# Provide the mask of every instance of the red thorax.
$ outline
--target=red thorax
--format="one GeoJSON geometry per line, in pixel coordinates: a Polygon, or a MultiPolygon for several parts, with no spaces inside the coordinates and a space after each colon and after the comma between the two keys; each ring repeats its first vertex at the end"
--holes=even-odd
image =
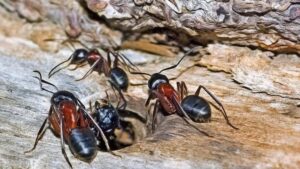
{"type": "Polygon", "coordinates": [[[49,118],[49,120],[53,129],[54,133],[59,136],[60,136],[60,118],[58,114],[59,113],[60,113],[60,115],[63,119],[63,131],[65,139],[67,139],[70,134],[71,130],[75,128],[81,127],[83,128],[88,127],[88,121],[85,119],[81,110],[77,110],[77,107],[75,103],[71,101],[62,101],[57,108],[59,112],[54,112],[52,114],[49,118]]]}

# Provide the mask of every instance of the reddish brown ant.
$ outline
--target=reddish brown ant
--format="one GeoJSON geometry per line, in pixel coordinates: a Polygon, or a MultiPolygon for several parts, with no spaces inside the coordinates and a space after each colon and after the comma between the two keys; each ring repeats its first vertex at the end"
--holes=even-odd
{"type": "Polygon", "coordinates": [[[49,120],[49,125],[54,134],[60,137],[61,143],[62,152],[66,160],[71,168],[73,168],[66,154],[65,149],[65,142],[69,145],[70,149],[74,156],[85,162],[91,162],[97,154],[97,142],[94,134],[90,127],[91,123],[100,134],[105,144],[108,151],[110,150],[107,139],[102,130],[98,125],[90,114],[86,111],[84,106],[81,101],[70,92],[68,91],[59,90],[55,85],[42,79],[41,73],[38,71],[33,71],[39,74],[39,77],[33,76],[39,80],[41,90],[43,90],[53,94],[51,98],[51,105],[48,113],[48,117],[44,121],[41,127],[38,132],[33,148],[25,152],[26,153],[33,151],[36,147],[39,141],[42,137],[47,129],[46,124],[49,120]],[[43,88],[43,83],[53,86],[58,92],[53,92],[47,89],[43,88]]]}
{"type": "MultiPolygon", "coordinates": [[[[188,123],[187,119],[191,120],[195,122],[205,122],[210,120],[211,116],[211,111],[209,103],[203,98],[199,96],[200,90],[203,88],[216,103],[221,107],[221,111],[228,125],[235,129],[238,129],[230,123],[229,118],[228,120],[227,114],[223,106],[219,100],[207,89],[204,86],[200,85],[198,89],[194,95],[190,95],[186,96],[187,94],[187,88],[184,82],[177,83],[177,92],[169,82],[168,77],[162,74],[162,72],[168,70],[176,68],[187,55],[195,51],[195,47],[188,52],[179,60],[177,64],[174,65],[161,70],[158,73],[150,74],[142,72],[132,72],[132,74],[140,74],[150,76],[150,79],[148,80],[149,96],[145,104],[147,107],[152,99],[157,99],[154,106],[153,115],[152,130],[154,130],[156,123],[157,113],[160,106],[168,115],[176,113],[181,117],[188,123]]],[[[206,133],[201,131],[203,133],[207,135],[206,133]]]]}
{"type": "MultiPolygon", "coordinates": [[[[108,50],[107,55],[107,60],[103,57],[97,49],[89,49],[84,44],[79,41],[75,40],[70,40],[71,41],[79,42],[82,45],[87,49],[76,49],[70,57],[66,60],[60,63],[51,69],[48,75],[49,78],[59,71],[71,65],[72,64],[77,66],[73,70],[78,69],[76,68],[83,66],[87,62],[91,67],[82,78],[76,80],[78,81],[84,79],[94,71],[96,71],[100,74],[104,73],[103,74],[110,79],[108,81],[113,89],[117,90],[120,96],[124,103],[119,107],[125,109],[127,105],[127,102],[122,92],[126,92],[128,88],[129,84],[129,79],[127,73],[123,69],[119,67],[119,63],[123,64],[130,73],[132,69],[133,70],[137,70],[132,67],[132,66],[136,67],[127,57],[111,50],[108,50]],[[59,68],[59,66],[67,62],[70,62],[65,66],[59,68]],[[110,54],[114,56],[114,61],[112,63],[110,54]],[[127,61],[130,65],[126,64],[127,61]]],[[[120,102],[119,100],[118,106],[120,102]]]]}

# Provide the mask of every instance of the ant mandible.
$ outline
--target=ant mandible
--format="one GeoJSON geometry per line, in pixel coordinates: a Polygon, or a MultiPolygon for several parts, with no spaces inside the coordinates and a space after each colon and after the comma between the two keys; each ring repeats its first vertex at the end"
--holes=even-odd
{"type": "Polygon", "coordinates": [[[66,154],[65,149],[65,141],[69,146],[72,153],[78,158],[83,161],[87,162],[91,162],[95,157],[97,153],[97,144],[95,136],[93,132],[90,127],[91,122],[95,128],[100,134],[105,143],[107,150],[110,151],[110,147],[102,129],[98,125],[90,114],[86,111],[84,106],[81,101],[70,92],[68,91],[60,90],[53,84],[42,79],[42,76],[40,72],[35,70],[34,72],[38,73],[39,77],[35,76],[34,77],[39,80],[41,90],[46,91],[53,94],[51,98],[51,105],[48,113],[48,117],[44,121],[41,127],[38,132],[33,148],[25,152],[26,153],[33,151],[44,134],[47,128],[51,128],[55,135],[60,137],[61,143],[62,152],[66,160],[71,168],[73,168],[66,154]],[[52,86],[58,91],[54,92],[46,89],[41,85],[44,83],[52,86]],[[46,128],[46,124],[49,120],[49,126],[46,128]]]}
{"type": "MultiPolygon", "coordinates": [[[[68,59],[60,63],[51,69],[48,75],[49,78],[59,71],[66,68],[71,65],[76,65],[76,67],[70,70],[75,70],[80,67],[84,66],[86,62],[91,66],[90,68],[83,77],[77,80],[77,81],[81,80],[85,78],[93,72],[91,71],[96,71],[100,74],[103,74],[110,79],[108,81],[113,89],[117,90],[120,96],[123,103],[119,108],[125,109],[127,105],[127,102],[122,92],[126,92],[128,88],[129,84],[129,79],[127,73],[123,69],[119,67],[119,62],[123,64],[127,69],[128,71],[135,70],[132,66],[136,67],[127,57],[111,50],[108,50],[107,55],[107,60],[101,55],[97,49],[90,49],[81,42],[76,40],[72,41],[78,42],[87,49],[80,48],[75,50],[68,59]],[[114,60],[112,64],[110,55],[112,54],[114,56],[114,60]],[[67,62],[70,62],[65,66],[58,68],[62,65],[67,62]],[[126,64],[126,60],[130,64],[130,65],[126,64]]],[[[121,103],[119,99],[118,105],[121,103]]]]}
{"type": "MultiPolygon", "coordinates": [[[[199,96],[200,90],[204,89],[213,100],[221,107],[221,111],[228,125],[235,129],[239,129],[232,125],[229,120],[226,112],[221,102],[207,89],[204,86],[200,85],[194,95],[187,95],[187,88],[184,82],[177,83],[177,92],[169,82],[168,77],[162,74],[162,72],[168,70],[176,68],[187,55],[195,51],[196,47],[189,51],[174,65],[161,70],[158,73],[150,74],[142,72],[132,72],[132,74],[140,74],[149,76],[150,78],[148,81],[149,95],[145,104],[147,107],[152,99],[156,99],[153,111],[152,131],[155,129],[157,114],[159,107],[162,107],[165,112],[170,115],[176,113],[180,116],[188,123],[187,119],[196,122],[206,122],[210,120],[211,116],[211,109],[209,104],[204,98],[199,96]]],[[[200,131],[206,135],[207,133],[200,131]]]]}

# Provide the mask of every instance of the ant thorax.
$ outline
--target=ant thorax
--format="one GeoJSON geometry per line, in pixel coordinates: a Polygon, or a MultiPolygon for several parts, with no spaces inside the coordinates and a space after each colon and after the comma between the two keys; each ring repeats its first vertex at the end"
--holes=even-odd
{"type": "Polygon", "coordinates": [[[90,51],[87,57],[87,60],[90,65],[94,64],[96,61],[102,58],[103,58],[99,52],[95,49],[94,49],[90,51]]]}

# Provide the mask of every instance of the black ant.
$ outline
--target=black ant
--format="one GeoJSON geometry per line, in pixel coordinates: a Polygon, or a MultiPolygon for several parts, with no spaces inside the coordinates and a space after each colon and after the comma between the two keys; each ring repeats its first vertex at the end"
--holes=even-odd
{"type": "MultiPolygon", "coordinates": [[[[108,81],[114,90],[115,88],[119,93],[120,96],[124,103],[119,108],[125,109],[127,105],[127,102],[122,92],[126,92],[128,88],[129,84],[129,79],[127,73],[123,69],[119,67],[119,62],[126,66],[128,71],[135,70],[132,66],[136,67],[127,57],[111,50],[108,50],[107,55],[107,60],[103,57],[97,49],[89,49],[84,44],[79,41],[72,40],[78,42],[82,45],[88,49],[77,49],[76,49],[68,59],[60,63],[51,69],[48,75],[49,78],[59,71],[71,65],[76,65],[76,67],[70,70],[75,70],[79,67],[84,66],[86,62],[91,66],[90,68],[83,77],[77,80],[77,81],[81,80],[85,78],[93,72],[91,71],[96,71],[100,74],[103,74],[110,79],[108,81]],[[70,62],[67,65],[57,69],[58,67],[66,62],[70,62]],[[114,60],[112,65],[111,56],[109,55],[114,55],[114,60]],[[126,60],[130,64],[130,65],[126,64],[126,60]]],[[[119,100],[118,106],[120,102],[119,100]]]]}
{"type": "MultiPolygon", "coordinates": [[[[172,114],[176,113],[180,116],[188,123],[187,119],[191,120],[195,122],[206,122],[210,120],[211,116],[211,109],[209,104],[204,98],[199,96],[200,90],[203,88],[216,103],[221,107],[221,111],[228,125],[235,129],[238,129],[230,123],[229,118],[228,120],[227,114],[223,106],[219,100],[207,89],[204,86],[200,85],[195,94],[186,96],[187,94],[187,88],[184,82],[177,83],[177,92],[169,82],[168,77],[162,74],[162,72],[168,70],[176,68],[187,55],[195,51],[197,47],[192,49],[188,52],[179,60],[177,64],[174,65],[161,70],[158,73],[150,74],[142,72],[132,72],[132,74],[140,74],[150,76],[150,79],[148,80],[149,96],[145,104],[147,107],[152,99],[156,99],[153,112],[153,117],[152,130],[155,130],[156,118],[159,107],[162,107],[164,111],[168,114],[172,114]]],[[[207,135],[206,133],[202,132],[203,133],[207,135]]]]}
{"type": "Polygon", "coordinates": [[[74,156],[85,162],[91,162],[95,157],[97,153],[97,142],[94,134],[90,127],[91,123],[100,134],[102,139],[105,143],[107,150],[110,151],[110,148],[106,137],[103,131],[95,121],[91,115],[87,112],[82,102],[69,91],[60,90],[53,84],[42,79],[41,73],[38,71],[33,71],[38,73],[39,77],[33,76],[40,81],[40,89],[53,94],[51,98],[51,105],[48,113],[48,117],[44,121],[41,127],[38,132],[33,148],[25,152],[26,153],[33,151],[44,134],[47,128],[49,128],[53,131],[55,135],[60,137],[61,141],[62,152],[66,160],[71,168],[73,168],[66,154],[65,149],[65,142],[69,145],[70,149],[74,156]],[[43,83],[53,86],[57,91],[53,92],[47,89],[43,88],[43,83]],[[49,121],[49,126],[46,127],[46,123],[49,121]]]}
{"type": "MultiPolygon", "coordinates": [[[[117,149],[133,144],[134,136],[134,134],[132,130],[132,126],[127,122],[119,115],[119,111],[127,111],[123,109],[120,109],[120,107],[116,107],[116,109],[111,103],[108,95],[106,91],[106,95],[107,99],[102,99],[101,102],[97,101],[95,102],[94,106],[95,110],[93,112],[91,103],[90,104],[92,115],[97,123],[103,131],[105,135],[108,139],[111,147],[117,149]],[[125,142],[117,138],[119,136],[121,137],[122,135],[128,137],[126,141],[125,142]]],[[[134,118],[141,119],[143,118],[135,114],[130,114],[136,117],[134,118]]],[[[97,130],[96,132],[96,136],[97,136],[99,132],[97,130]]],[[[101,140],[102,138],[97,137],[101,140]]]]}

